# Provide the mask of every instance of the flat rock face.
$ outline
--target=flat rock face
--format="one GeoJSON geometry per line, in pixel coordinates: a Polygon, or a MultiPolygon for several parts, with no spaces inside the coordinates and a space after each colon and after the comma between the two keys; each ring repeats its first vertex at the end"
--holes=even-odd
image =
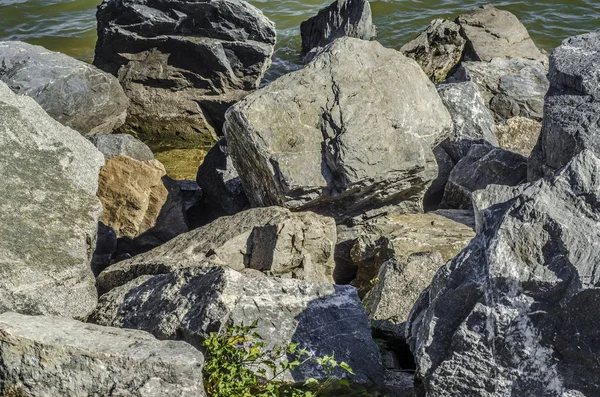
{"type": "Polygon", "coordinates": [[[70,317],[83,317],[95,307],[97,297],[90,262],[96,238],[97,223],[101,213],[100,203],[96,196],[99,170],[104,161],[102,154],[79,133],[54,121],[32,98],[14,94],[5,84],[0,83],[0,236],[0,312],[13,311],[29,314],[49,314],[70,317]]]}
{"type": "Polygon", "coordinates": [[[472,193],[493,184],[514,186],[527,181],[527,158],[517,153],[498,148],[494,148],[487,145],[474,145],[466,157],[459,161],[450,174],[444,193],[441,208],[466,209],[472,209],[472,193]]]}
{"type": "Polygon", "coordinates": [[[341,218],[389,205],[417,211],[421,208],[422,197],[436,175],[437,169],[432,149],[450,134],[451,120],[434,87],[416,63],[395,50],[383,48],[379,43],[350,38],[342,38],[337,40],[303,69],[284,76],[249,96],[229,110],[226,115],[225,133],[233,160],[250,202],[256,206],[279,205],[296,209],[308,209],[341,218]]]}
{"type": "Polygon", "coordinates": [[[524,59],[500,59],[496,58],[489,62],[463,62],[460,67],[450,80],[454,82],[459,81],[471,80],[476,83],[486,103],[493,112],[496,121],[502,121],[519,116],[541,121],[543,117],[544,99],[549,87],[546,68],[541,62],[524,59]]]}
{"type": "Polygon", "coordinates": [[[99,7],[97,15],[98,23],[98,37],[94,64],[118,77],[131,101],[127,123],[124,130],[138,135],[156,151],[160,149],[206,146],[220,134],[225,110],[249,92],[257,88],[270,63],[276,36],[274,24],[256,8],[241,0],[196,1],[144,0],[106,0],[99,7]]]}
{"type": "Polygon", "coordinates": [[[100,291],[107,291],[143,275],[151,275],[165,273],[187,267],[228,266],[237,270],[248,268],[254,269],[277,276],[290,277],[319,282],[331,282],[334,267],[333,254],[336,238],[336,228],[333,219],[308,212],[300,213],[293,213],[286,209],[277,207],[251,209],[229,217],[220,218],[205,226],[180,235],[166,243],[148,252],[111,266],[100,275],[97,281],[100,291]]]}
{"type": "MultiPolygon", "coordinates": [[[[91,317],[92,322],[121,327],[142,329],[150,332],[160,339],[183,339],[198,347],[209,334],[223,329],[228,324],[247,325],[258,319],[257,332],[262,336],[268,346],[294,341],[309,349],[314,349],[318,356],[334,353],[337,360],[347,362],[355,372],[354,376],[337,371],[333,375],[350,377],[351,381],[364,385],[380,384],[382,380],[382,369],[379,349],[372,339],[369,324],[355,289],[351,287],[309,283],[304,281],[263,277],[248,277],[228,268],[200,268],[196,267],[178,270],[172,273],[151,277],[145,276],[113,290],[103,296],[97,309],[91,317]]],[[[303,365],[291,373],[285,373],[283,379],[302,383],[310,377],[323,378],[324,374],[315,369],[313,365],[303,365]]]]}
{"type": "Polygon", "coordinates": [[[14,41],[0,42],[0,81],[4,82],[16,93],[30,96],[52,117],[61,123],[78,131],[85,136],[99,133],[110,133],[123,124],[127,115],[128,100],[115,77],[98,69],[93,66],[60,53],[50,51],[42,47],[14,41]]]}
{"type": "Polygon", "coordinates": [[[499,147],[519,153],[529,158],[538,140],[542,127],[542,123],[534,120],[522,117],[515,117],[496,125],[496,133],[499,143],[499,147]]]}
{"type": "Polygon", "coordinates": [[[423,293],[410,315],[407,336],[417,364],[418,396],[490,396],[530,395],[556,397],[597,395],[600,391],[600,374],[597,361],[599,354],[597,319],[600,315],[600,269],[597,261],[600,218],[600,161],[592,151],[584,150],[553,178],[540,180],[529,185],[507,201],[480,209],[482,222],[480,232],[467,248],[438,272],[428,290],[423,293]]]}
{"type": "Polygon", "coordinates": [[[600,153],[600,142],[597,138],[600,133],[600,83],[598,79],[598,62],[600,62],[600,30],[591,33],[567,39],[552,54],[550,60],[550,89],[545,104],[545,116],[541,134],[537,144],[532,153],[529,166],[529,179],[533,180],[555,174],[578,153],[585,149],[600,153]]]}
{"type": "Polygon", "coordinates": [[[106,161],[106,165],[102,168],[99,178],[98,196],[102,202],[103,210],[101,221],[106,225],[114,229],[118,237],[134,238],[152,228],[155,224],[162,207],[166,201],[168,193],[161,178],[167,174],[162,164],[156,160],[142,161],[123,156],[116,156],[106,161]]]}
{"type": "Polygon", "coordinates": [[[128,397],[204,397],[202,378],[203,355],[184,342],[168,341],[158,341],[148,333],[135,330],[126,330],[82,323],[77,321],[43,316],[31,317],[13,313],[0,314],[0,390],[16,384],[25,395],[38,396],[103,396],[116,395],[128,397]]]}
{"type": "Polygon", "coordinates": [[[507,11],[500,10],[491,5],[485,5],[458,17],[456,22],[461,26],[462,34],[468,41],[466,57],[474,61],[490,61],[494,58],[524,58],[543,62],[547,61],[547,56],[542,54],[531,39],[526,29],[516,16],[507,11]]]}
{"type": "Polygon", "coordinates": [[[309,19],[301,23],[302,49],[302,53],[307,53],[313,49],[326,46],[338,38],[346,36],[366,40],[371,40],[376,37],[377,31],[375,26],[372,21],[372,15],[369,1],[365,0],[337,0],[327,7],[320,10],[316,16],[309,19]]]}
{"type": "Polygon", "coordinates": [[[93,136],[91,139],[98,150],[103,153],[106,160],[118,156],[126,156],[141,161],[147,161],[154,160],[154,155],[148,146],[132,136],[128,134],[104,134],[93,136]]]}
{"type": "Polygon", "coordinates": [[[445,81],[447,77],[460,62],[462,59],[466,41],[462,36],[460,32],[460,26],[455,22],[443,19],[434,19],[425,31],[400,49],[406,56],[415,60],[422,68],[428,77],[436,84],[445,81]]]}

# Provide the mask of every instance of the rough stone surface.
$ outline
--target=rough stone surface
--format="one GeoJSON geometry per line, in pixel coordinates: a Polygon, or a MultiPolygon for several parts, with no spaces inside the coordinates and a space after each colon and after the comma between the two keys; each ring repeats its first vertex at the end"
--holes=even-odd
{"type": "Polygon", "coordinates": [[[414,382],[414,376],[410,373],[402,371],[392,370],[386,370],[385,373],[386,397],[415,397],[413,384],[414,382]]]}
{"type": "Polygon", "coordinates": [[[244,190],[237,171],[234,166],[228,150],[226,139],[222,138],[208,153],[198,170],[196,181],[203,191],[205,195],[205,201],[209,201],[211,205],[220,207],[224,215],[232,215],[249,208],[250,204],[244,190]]]}
{"type": "Polygon", "coordinates": [[[599,255],[600,161],[592,151],[584,150],[553,178],[539,180],[522,189],[521,193],[505,202],[481,209],[483,224],[478,235],[460,255],[439,270],[428,290],[422,294],[410,315],[407,336],[417,363],[418,396],[498,396],[523,395],[556,397],[597,395],[600,391],[600,376],[597,359],[600,354],[599,333],[596,324],[599,315],[600,287],[599,255]]]}
{"type": "Polygon", "coordinates": [[[274,24],[253,6],[242,0],[194,1],[148,0],[106,0],[99,7],[97,15],[98,23],[98,38],[94,62],[96,66],[117,76],[131,102],[127,122],[123,130],[138,136],[155,151],[177,148],[193,148],[214,143],[216,136],[220,134],[225,110],[249,92],[257,88],[270,63],[276,36],[274,24]]]}
{"type": "Polygon", "coordinates": [[[524,59],[502,59],[496,58],[489,62],[463,62],[457,71],[448,81],[452,82],[470,80],[476,83],[486,103],[493,112],[496,121],[502,121],[519,116],[541,121],[543,117],[544,99],[549,87],[546,68],[541,62],[524,59]]]}
{"type": "Polygon", "coordinates": [[[444,264],[443,258],[439,252],[424,252],[410,255],[400,261],[390,260],[384,263],[381,267],[372,288],[364,298],[363,303],[370,320],[375,321],[385,321],[397,325],[404,323],[407,319],[412,308],[422,292],[429,286],[438,269],[444,264]]]}
{"type": "Polygon", "coordinates": [[[515,117],[496,125],[496,135],[497,135],[500,147],[519,153],[527,157],[529,157],[538,140],[543,124],[537,121],[522,117],[515,117]]]}
{"type": "Polygon", "coordinates": [[[552,176],[564,166],[578,153],[585,149],[600,153],[600,141],[597,137],[600,133],[600,83],[598,79],[598,65],[600,61],[600,30],[587,34],[573,37],[566,40],[552,53],[550,61],[550,89],[545,104],[545,116],[541,133],[537,144],[532,153],[529,166],[529,180],[533,180],[546,176],[552,176]]]}
{"type": "Polygon", "coordinates": [[[414,211],[422,209],[422,198],[437,172],[433,148],[450,134],[451,120],[434,87],[417,64],[397,51],[383,48],[379,43],[344,37],[337,40],[303,69],[287,74],[233,106],[226,114],[225,133],[233,160],[250,202],[255,206],[279,205],[295,209],[309,209],[341,219],[391,205],[414,211]]]}
{"type": "Polygon", "coordinates": [[[184,342],[168,341],[158,341],[148,333],[135,330],[122,330],[53,317],[39,316],[31,317],[13,313],[3,313],[0,318],[0,391],[15,385],[28,396],[107,396],[140,397],[204,397],[202,378],[203,355],[184,342]]]}
{"type": "MultiPolygon", "coordinates": [[[[92,321],[106,325],[147,330],[160,339],[181,338],[198,347],[209,334],[223,329],[228,323],[236,325],[249,324],[258,319],[257,331],[264,339],[267,346],[294,341],[309,349],[313,349],[318,356],[334,353],[337,360],[347,362],[356,374],[350,377],[353,382],[365,385],[382,383],[381,359],[378,348],[372,339],[369,324],[355,289],[349,286],[309,283],[304,281],[264,277],[248,277],[228,268],[194,268],[179,269],[172,273],[151,277],[145,276],[115,289],[102,297],[99,306],[91,317],[92,321]]],[[[285,373],[283,379],[302,382],[311,377],[321,378],[325,377],[312,365],[304,365],[290,373],[285,373]]],[[[335,376],[351,376],[341,371],[335,371],[335,376]]]]}
{"type": "Polygon", "coordinates": [[[327,7],[321,9],[317,15],[301,23],[302,51],[305,54],[314,49],[324,47],[338,38],[346,36],[366,40],[371,40],[375,39],[377,32],[376,28],[372,21],[372,15],[369,0],[337,0],[327,7]]]}
{"type": "Polygon", "coordinates": [[[490,61],[495,58],[521,58],[534,60],[547,63],[547,56],[540,51],[531,39],[526,29],[516,16],[507,11],[498,9],[491,5],[485,5],[458,17],[457,22],[461,27],[461,33],[468,41],[465,56],[468,60],[479,61],[490,61]]]}
{"type": "Polygon", "coordinates": [[[96,239],[97,223],[101,213],[100,203],[96,196],[99,170],[104,160],[102,154],[79,133],[52,119],[32,98],[15,94],[4,83],[0,82],[0,237],[0,312],[13,311],[29,314],[48,314],[82,318],[94,308],[97,298],[90,263],[96,239]]]}
{"type": "Polygon", "coordinates": [[[50,51],[42,47],[14,41],[0,42],[0,81],[4,82],[16,93],[30,96],[52,117],[61,123],[76,130],[85,136],[100,133],[110,133],[123,124],[127,115],[128,100],[115,77],[98,69],[93,66],[60,53],[50,51]]]}
{"type": "Polygon", "coordinates": [[[459,161],[451,173],[444,192],[444,196],[440,206],[443,208],[466,209],[472,208],[471,196],[474,191],[482,189],[491,184],[514,186],[527,181],[527,158],[517,153],[498,148],[494,148],[487,145],[474,145],[466,157],[459,161]]]}
{"type": "Polygon", "coordinates": [[[98,150],[103,153],[106,160],[118,156],[126,156],[141,161],[149,161],[154,159],[154,155],[148,146],[132,136],[128,134],[103,134],[93,136],[91,140],[98,150]]]}
{"type": "Polygon", "coordinates": [[[331,282],[334,267],[333,254],[336,238],[336,228],[333,219],[308,212],[294,213],[279,207],[249,209],[233,216],[220,218],[205,226],[179,236],[165,244],[129,260],[118,263],[104,271],[97,280],[99,291],[108,291],[140,276],[165,273],[187,267],[226,266],[239,270],[250,268],[278,276],[299,278],[311,281],[331,282]]]}
{"type": "Polygon", "coordinates": [[[103,206],[103,212],[101,220],[104,224],[114,229],[118,237],[135,238],[155,225],[160,212],[167,199],[168,193],[162,181],[162,177],[166,175],[166,171],[160,162],[156,160],[146,161],[139,161],[129,157],[119,156],[107,160],[100,173],[99,180],[98,194],[103,206]]]}
{"type": "Polygon", "coordinates": [[[425,31],[400,49],[406,56],[414,59],[422,68],[427,76],[435,83],[442,83],[447,77],[455,69],[462,59],[466,41],[461,35],[459,25],[452,21],[441,19],[434,19],[425,31]]]}

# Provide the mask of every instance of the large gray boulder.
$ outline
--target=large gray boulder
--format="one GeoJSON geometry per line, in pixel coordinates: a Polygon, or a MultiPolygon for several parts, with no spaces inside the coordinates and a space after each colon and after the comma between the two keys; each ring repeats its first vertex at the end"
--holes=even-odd
{"type": "Polygon", "coordinates": [[[461,254],[439,270],[429,288],[422,294],[410,315],[407,336],[417,364],[418,396],[545,396],[549,397],[594,396],[600,393],[600,374],[597,360],[600,355],[597,321],[600,316],[600,267],[597,259],[600,254],[599,238],[600,206],[600,159],[591,151],[585,150],[578,154],[553,179],[542,179],[529,185],[507,201],[480,209],[483,224],[478,235],[461,254]]]}
{"type": "Polygon", "coordinates": [[[460,32],[460,26],[455,22],[443,19],[434,19],[424,32],[402,47],[400,50],[407,56],[414,59],[422,68],[428,77],[435,83],[440,83],[444,81],[451,72],[455,69],[462,59],[466,41],[462,36],[460,32]]]}
{"type": "Polygon", "coordinates": [[[600,133],[600,83],[598,79],[598,65],[600,61],[600,30],[591,33],[573,37],[563,41],[562,45],[553,51],[550,60],[550,89],[545,104],[545,116],[541,134],[531,156],[529,167],[529,179],[533,180],[546,176],[551,176],[562,168],[578,153],[585,149],[600,153],[600,141],[598,137],[600,133]]]}
{"type": "Polygon", "coordinates": [[[371,40],[376,37],[377,31],[375,26],[372,21],[372,15],[369,0],[337,0],[327,7],[321,9],[317,15],[301,23],[302,49],[302,53],[307,53],[314,49],[324,47],[338,38],[346,36],[366,40],[371,40]]]}
{"type": "Polygon", "coordinates": [[[491,62],[463,62],[457,71],[448,81],[454,82],[471,80],[476,83],[486,103],[493,112],[496,121],[503,121],[519,116],[541,121],[543,117],[544,97],[548,91],[549,85],[546,68],[541,62],[519,58],[509,59],[494,58],[491,62]]]}
{"type": "MultiPolygon", "coordinates": [[[[258,319],[257,332],[263,337],[267,347],[277,344],[286,344],[293,341],[308,349],[313,349],[318,356],[334,353],[337,360],[347,362],[356,374],[351,376],[340,371],[335,371],[334,375],[349,377],[353,382],[367,386],[380,383],[382,376],[381,360],[378,348],[372,339],[369,324],[355,289],[351,287],[309,283],[304,281],[263,277],[248,277],[228,268],[202,268],[194,267],[152,277],[144,276],[113,290],[102,297],[99,306],[89,319],[94,322],[106,325],[147,330],[160,339],[184,339],[198,348],[210,332],[218,332],[228,325],[247,325],[258,319]]],[[[322,378],[327,377],[312,365],[306,364],[293,371],[284,373],[283,380],[302,383],[310,377],[322,378]]]]}
{"type": "Polygon", "coordinates": [[[228,110],[224,129],[231,155],[250,202],[255,206],[279,205],[294,209],[311,210],[330,215],[340,219],[391,205],[414,211],[422,209],[422,197],[438,171],[432,149],[450,134],[452,124],[451,119],[433,85],[414,61],[394,50],[384,48],[378,43],[345,37],[338,39],[304,68],[286,75],[247,97],[228,110]]]}
{"type": "Polygon", "coordinates": [[[62,125],[50,117],[32,98],[15,94],[4,83],[0,82],[0,236],[0,312],[13,311],[29,314],[50,314],[71,317],[84,317],[95,307],[97,296],[90,262],[96,239],[97,225],[101,212],[100,202],[96,196],[99,170],[105,161],[102,154],[78,132],[62,125]]]}
{"type": "Polygon", "coordinates": [[[48,50],[42,47],[14,41],[2,41],[0,45],[0,81],[4,82],[16,93],[30,96],[52,117],[63,124],[74,129],[87,136],[99,133],[110,133],[124,123],[127,115],[128,100],[116,78],[87,63],[72,58],[66,55],[48,50]]]}
{"type": "Polygon", "coordinates": [[[27,396],[109,396],[138,397],[205,397],[202,383],[203,354],[183,342],[171,341],[158,341],[146,332],[105,327],[61,318],[41,316],[31,317],[13,313],[3,313],[0,317],[0,392],[12,387],[27,396]]]}
{"type": "Polygon", "coordinates": [[[128,118],[124,131],[136,134],[154,150],[206,146],[213,143],[220,134],[225,110],[249,92],[257,88],[270,64],[276,38],[275,25],[255,7],[242,0],[192,1],[150,0],[106,0],[98,7],[98,40],[95,54],[94,65],[117,76],[131,101],[128,118]]]}
{"type": "Polygon", "coordinates": [[[473,208],[472,201],[472,193],[493,184],[509,186],[515,186],[527,181],[527,158],[520,154],[499,148],[494,148],[487,145],[474,145],[466,157],[459,161],[450,174],[440,206],[441,208],[468,209],[473,208]]]}
{"type": "Polygon", "coordinates": [[[251,209],[229,217],[222,217],[205,226],[180,235],[166,243],[146,253],[138,255],[131,259],[115,264],[101,273],[97,281],[98,288],[102,292],[108,291],[140,276],[166,273],[186,267],[225,266],[238,270],[248,268],[258,270],[274,276],[290,277],[319,282],[334,282],[332,277],[334,266],[333,253],[336,240],[336,228],[333,219],[308,212],[293,213],[286,209],[277,207],[251,209]]]}

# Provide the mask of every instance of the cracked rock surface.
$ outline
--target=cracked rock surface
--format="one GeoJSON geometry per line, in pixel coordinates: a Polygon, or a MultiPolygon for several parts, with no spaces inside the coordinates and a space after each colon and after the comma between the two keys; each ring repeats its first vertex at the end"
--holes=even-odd
{"type": "Polygon", "coordinates": [[[397,51],[383,48],[379,43],[344,37],[337,40],[303,69],[286,75],[247,97],[229,110],[226,115],[225,133],[233,160],[250,202],[256,206],[280,205],[288,208],[317,211],[339,219],[390,205],[413,211],[422,209],[422,197],[438,171],[432,149],[450,134],[452,126],[451,118],[432,84],[417,64],[397,51]]]}

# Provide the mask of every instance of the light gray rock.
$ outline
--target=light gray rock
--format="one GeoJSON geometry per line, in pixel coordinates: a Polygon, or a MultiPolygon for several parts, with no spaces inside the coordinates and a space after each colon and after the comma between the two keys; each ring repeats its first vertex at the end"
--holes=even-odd
{"type": "Polygon", "coordinates": [[[98,133],[110,133],[124,123],[127,115],[128,100],[117,79],[89,64],[72,58],[66,55],[48,50],[42,47],[14,41],[2,41],[0,45],[0,81],[4,82],[16,93],[30,96],[52,117],[63,124],[72,128],[87,136],[98,133]]]}
{"type": "Polygon", "coordinates": [[[548,91],[549,85],[546,68],[541,62],[517,58],[508,60],[496,58],[489,62],[463,62],[457,71],[448,81],[453,82],[471,80],[476,83],[486,103],[493,112],[496,121],[502,121],[519,116],[541,121],[543,117],[544,97],[548,91]]]}
{"type": "Polygon", "coordinates": [[[377,32],[376,28],[372,21],[372,15],[369,0],[337,0],[327,7],[321,9],[317,15],[301,23],[302,51],[305,54],[316,48],[320,48],[332,43],[335,39],[346,36],[366,40],[371,40],[375,39],[377,32]]]}
{"type": "Polygon", "coordinates": [[[552,179],[543,179],[530,184],[517,196],[482,211],[483,224],[478,235],[460,255],[440,269],[429,288],[421,296],[411,313],[407,330],[408,340],[417,363],[417,396],[505,396],[528,395],[556,397],[597,395],[600,391],[600,374],[597,369],[597,359],[600,354],[596,322],[600,315],[600,268],[596,259],[599,255],[600,161],[593,152],[584,149],[552,179]]]}
{"type": "Polygon", "coordinates": [[[140,397],[205,397],[202,378],[203,355],[184,342],[168,341],[158,341],[146,332],[105,327],[61,318],[42,316],[31,317],[13,313],[5,313],[0,316],[0,390],[16,385],[25,395],[38,396],[107,396],[140,397]]]}
{"type": "Polygon", "coordinates": [[[516,16],[507,11],[498,9],[491,5],[485,5],[458,17],[456,22],[460,25],[462,35],[466,38],[468,43],[466,48],[465,59],[475,61],[490,61],[495,58],[523,58],[547,63],[547,56],[540,51],[531,39],[526,29],[516,16]]]}
{"type": "Polygon", "coordinates": [[[447,108],[452,118],[454,125],[454,129],[452,135],[440,144],[441,146],[452,158],[456,162],[465,157],[473,144],[482,144],[486,143],[494,146],[498,146],[498,142],[495,134],[495,128],[494,117],[488,108],[475,83],[471,81],[466,81],[459,83],[442,84],[437,86],[438,92],[444,104],[447,108]]]}
{"type": "Polygon", "coordinates": [[[156,152],[174,148],[193,148],[210,146],[220,134],[225,110],[248,93],[257,88],[270,64],[276,37],[275,26],[261,11],[243,0],[189,1],[154,0],[106,0],[98,7],[98,40],[96,46],[94,65],[117,76],[131,102],[127,122],[122,131],[138,136],[156,152]]]}
{"type": "Polygon", "coordinates": [[[562,45],[553,51],[550,60],[550,89],[545,104],[545,116],[541,134],[531,156],[528,179],[533,180],[546,176],[552,176],[568,163],[575,155],[585,149],[600,153],[600,141],[597,136],[600,132],[600,83],[598,79],[598,62],[600,62],[600,31],[573,37],[563,41],[562,45]]]}
{"type": "Polygon", "coordinates": [[[294,209],[309,210],[333,216],[338,220],[393,205],[413,212],[422,209],[422,198],[437,172],[433,148],[450,134],[451,119],[434,87],[417,64],[397,51],[383,48],[379,43],[345,37],[337,40],[303,69],[286,75],[247,97],[228,110],[224,128],[231,154],[250,202],[255,206],[279,205],[294,209]]]}
{"type": "Polygon", "coordinates": [[[98,221],[101,214],[101,206],[96,194],[99,170],[104,161],[102,154],[78,132],[62,125],[50,117],[32,98],[15,94],[4,83],[0,82],[0,236],[0,312],[13,311],[29,314],[49,314],[70,317],[84,317],[95,307],[97,297],[90,261],[95,245],[98,221]]]}
{"type": "Polygon", "coordinates": [[[444,192],[444,196],[440,208],[468,209],[472,208],[472,193],[492,184],[514,186],[527,181],[527,158],[517,153],[498,148],[494,148],[487,145],[474,145],[466,157],[459,161],[451,173],[444,192]]]}
{"type": "Polygon", "coordinates": [[[425,31],[400,49],[406,56],[414,59],[422,68],[428,77],[435,83],[440,83],[444,81],[451,72],[455,69],[462,59],[466,41],[462,36],[460,32],[460,26],[455,22],[443,19],[434,19],[425,31]]]}
{"type": "Polygon", "coordinates": [[[238,270],[250,268],[262,271],[275,276],[290,277],[319,282],[331,282],[334,268],[333,252],[336,240],[336,227],[333,219],[308,212],[293,213],[286,209],[277,207],[251,209],[229,217],[220,218],[205,226],[180,235],[166,243],[148,252],[114,265],[107,269],[98,277],[97,284],[101,293],[112,289],[142,275],[150,275],[166,273],[186,267],[225,266],[238,270]]]}
{"type": "MultiPolygon", "coordinates": [[[[198,348],[209,334],[223,329],[228,324],[247,325],[258,319],[257,332],[263,337],[267,347],[277,344],[286,344],[293,341],[308,349],[313,349],[318,357],[334,353],[337,360],[348,362],[356,375],[350,375],[341,371],[335,371],[334,376],[349,377],[353,382],[363,385],[381,384],[383,374],[379,349],[372,339],[369,324],[355,289],[350,286],[336,286],[328,284],[315,284],[298,280],[248,277],[228,268],[201,268],[195,267],[178,270],[172,273],[152,277],[145,276],[117,288],[102,296],[99,306],[90,318],[92,322],[120,327],[142,329],[150,332],[160,339],[184,339],[198,348]]],[[[312,365],[306,364],[293,371],[284,373],[283,380],[303,383],[309,377],[323,378],[327,377],[312,365]]]]}
{"type": "Polygon", "coordinates": [[[91,137],[91,140],[98,150],[103,153],[106,160],[116,156],[126,156],[141,161],[149,161],[154,159],[154,155],[148,146],[132,136],[128,134],[102,134],[91,137]]]}

